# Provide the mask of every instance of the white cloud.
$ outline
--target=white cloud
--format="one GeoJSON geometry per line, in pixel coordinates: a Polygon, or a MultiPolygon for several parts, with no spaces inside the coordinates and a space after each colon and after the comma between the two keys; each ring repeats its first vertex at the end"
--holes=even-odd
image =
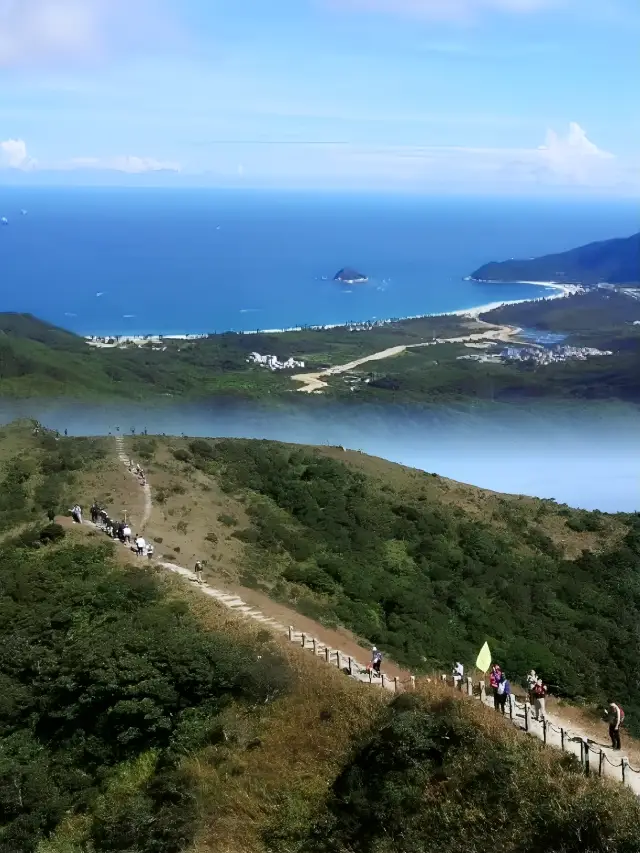
{"type": "Polygon", "coordinates": [[[535,12],[546,8],[563,4],[563,0],[326,0],[332,7],[341,9],[367,12],[388,13],[421,17],[438,20],[470,20],[480,13],[491,11],[519,14],[535,12]]]}
{"type": "Polygon", "coordinates": [[[133,175],[163,171],[179,172],[183,169],[180,163],[152,158],[127,155],[100,158],[94,157],[83,157],[73,158],[57,163],[40,163],[29,155],[25,141],[21,139],[8,139],[0,142],[0,169],[7,168],[24,171],[65,171],[84,170],[115,171],[133,175]]]}
{"type": "Polygon", "coordinates": [[[167,32],[162,14],[161,0],[59,0],[0,0],[0,68],[74,60],[95,60],[125,44],[148,38],[153,40],[161,30],[167,32]]]}
{"type": "Polygon", "coordinates": [[[584,130],[579,124],[571,121],[567,136],[561,137],[552,128],[547,131],[545,144],[538,149],[542,159],[543,166],[553,175],[574,183],[588,183],[604,172],[611,171],[611,161],[615,159],[614,155],[601,149],[588,139],[584,130]]]}
{"type": "Polygon", "coordinates": [[[60,168],[68,170],[83,169],[116,171],[131,174],[139,174],[151,172],[165,171],[180,172],[182,168],[181,164],[171,161],[162,161],[154,158],[126,155],[107,158],[96,158],[90,157],[74,158],[62,164],[60,168]]]}
{"type": "Polygon", "coordinates": [[[36,161],[28,155],[26,143],[21,139],[9,139],[4,141],[0,141],[0,168],[9,168],[27,171],[36,168],[36,161]]]}

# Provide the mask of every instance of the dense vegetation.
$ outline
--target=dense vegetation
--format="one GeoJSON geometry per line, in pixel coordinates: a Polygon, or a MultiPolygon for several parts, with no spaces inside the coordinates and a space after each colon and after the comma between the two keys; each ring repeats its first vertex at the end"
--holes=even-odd
{"type": "Polygon", "coordinates": [[[292,391],[291,379],[284,372],[273,373],[246,362],[251,351],[273,354],[282,360],[293,357],[306,360],[311,369],[339,363],[369,352],[403,343],[429,340],[436,335],[460,330],[458,318],[436,318],[403,322],[356,333],[344,328],[321,331],[307,330],[282,334],[220,334],[193,341],[165,341],[162,348],[151,344],[139,347],[109,349],[89,347],[84,339],[28,315],[0,313],[0,390],[5,396],[94,397],[108,396],[133,399],[148,397],[184,396],[205,397],[219,392],[261,396],[292,391]]]}
{"type": "Polygon", "coordinates": [[[640,649],[636,628],[640,614],[640,515],[625,517],[627,534],[617,546],[568,560],[545,532],[546,517],[552,513],[571,530],[602,528],[608,520],[604,515],[559,508],[551,502],[539,502],[535,510],[519,508],[516,501],[498,503],[497,515],[492,523],[431,498],[432,475],[416,472],[410,488],[399,489],[323,454],[268,442],[228,441],[211,442],[199,439],[189,443],[194,465],[217,475],[228,491],[246,495],[252,528],[234,534],[247,542],[253,555],[249,573],[292,601],[303,612],[331,623],[342,623],[416,671],[450,666],[455,659],[470,665],[487,638],[495,655],[515,678],[535,667],[560,695],[604,700],[608,693],[619,698],[628,710],[629,725],[640,731],[640,649]]]}
{"type": "MultiPolygon", "coordinates": [[[[305,369],[314,370],[344,363],[386,348],[459,335],[467,326],[457,316],[401,321],[356,331],[345,328],[272,334],[221,334],[194,341],[165,341],[161,350],[153,345],[123,349],[93,349],[81,338],[26,315],[0,313],[0,391],[7,396],[55,396],[139,398],[204,397],[226,393],[292,401],[290,371],[272,372],[246,362],[250,351],[273,354],[282,360],[292,357],[305,362],[305,369]]],[[[399,357],[363,366],[357,373],[370,382],[352,385],[342,376],[333,378],[324,396],[357,400],[361,397],[408,402],[443,402],[466,399],[507,401],[542,398],[614,399],[640,402],[640,328],[629,321],[640,318],[640,301],[623,295],[599,291],[559,300],[544,300],[505,307],[482,316],[485,321],[570,333],[569,343],[595,346],[615,352],[612,357],[534,367],[526,364],[491,364],[457,360],[457,356],[469,353],[461,344],[411,349],[399,357]]]]}
{"type": "Polygon", "coordinates": [[[217,633],[204,633],[182,603],[168,600],[149,573],[115,568],[107,546],[32,547],[24,548],[19,542],[5,543],[0,550],[0,852],[5,853],[91,853],[123,851],[139,853],[178,853],[189,845],[198,826],[199,810],[197,791],[184,760],[222,736],[220,716],[231,703],[260,706],[286,691],[289,674],[283,662],[266,647],[259,652],[217,633]]]}
{"type": "Polygon", "coordinates": [[[585,853],[637,853],[640,847],[637,825],[640,818],[640,804],[631,791],[604,787],[597,780],[585,778],[576,759],[549,751],[490,720],[467,703],[441,697],[404,695],[382,711],[374,728],[364,735],[334,782],[311,827],[292,827],[279,820],[267,835],[269,849],[294,853],[437,853],[492,853],[497,849],[509,853],[585,853]]]}
{"type": "Polygon", "coordinates": [[[614,284],[640,284],[640,232],[630,237],[613,239],[596,242],[560,253],[524,260],[513,259],[508,261],[488,263],[472,273],[472,278],[479,280],[504,281],[562,281],[586,284],[596,284],[602,282],[614,284]]]}
{"type": "Polygon", "coordinates": [[[0,450],[7,444],[18,443],[13,452],[7,454],[7,460],[0,468],[0,535],[12,530],[18,525],[39,520],[46,514],[52,519],[55,514],[68,511],[69,506],[77,499],[73,491],[78,475],[105,456],[105,440],[88,438],[72,439],[60,437],[53,432],[40,429],[29,433],[26,428],[10,427],[0,431],[0,450]]]}

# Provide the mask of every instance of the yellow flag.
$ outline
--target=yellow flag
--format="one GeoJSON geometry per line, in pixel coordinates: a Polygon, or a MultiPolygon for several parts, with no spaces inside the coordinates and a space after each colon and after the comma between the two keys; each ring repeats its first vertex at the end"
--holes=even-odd
{"type": "Polygon", "coordinates": [[[492,661],[490,649],[488,644],[486,641],[477,657],[476,668],[486,674],[490,667],[492,661]]]}

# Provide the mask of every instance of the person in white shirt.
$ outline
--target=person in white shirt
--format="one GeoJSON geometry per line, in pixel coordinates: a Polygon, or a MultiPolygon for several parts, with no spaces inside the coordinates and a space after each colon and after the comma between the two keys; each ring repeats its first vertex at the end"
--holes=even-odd
{"type": "Polygon", "coordinates": [[[145,553],[146,543],[143,537],[139,536],[135,539],[135,543],[138,555],[141,556],[145,553]]]}
{"type": "Polygon", "coordinates": [[[131,544],[131,539],[132,533],[131,528],[126,524],[122,530],[123,540],[126,544],[131,544]]]}

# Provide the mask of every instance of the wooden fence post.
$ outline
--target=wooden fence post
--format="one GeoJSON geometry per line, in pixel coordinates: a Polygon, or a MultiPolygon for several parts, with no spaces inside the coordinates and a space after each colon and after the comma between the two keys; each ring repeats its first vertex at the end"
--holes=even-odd
{"type": "Polygon", "coordinates": [[[416,689],[416,681],[415,676],[411,675],[410,678],[412,691],[416,689]]]}
{"type": "Polygon", "coordinates": [[[584,747],[585,767],[585,771],[586,777],[590,775],[590,754],[589,746],[587,738],[584,738],[583,741],[584,747]]]}
{"type": "Polygon", "coordinates": [[[545,717],[544,716],[542,721],[543,733],[543,742],[546,746],[547,740],[547,722],[545,717]]]}
{"type": "Polygon", "coordinates": [[[313,647],[313,649],[314,657],[317,653],[317,642],[315,636],[312,641],[313,647]]]}
{"type": "Polygon", "coordinates": [[[293,626],[289,626],[288,631],[289,642],[293,640],[293,633],[294,631],[293,626]]]}
{"type": "Polygon", "coordinates": [[[353,674],[352,667],[352,659],[349,655],[348,662],[348,666],[349,674],[351,675],[353,674]]]}
{"type": "Polygon", "coordinates": [[[394,677],[394,693],[397,693],[398,691],[398,677],[394,677]]]}
{"type": "Polygon", "coordinates": [[[304,633],[302,633],[301,638],[301,642],[302,648],[305,648],[306,641],[306,637],[304,633]]]}
{"type": "Polygon", "coordinates": [[[512,694],[508,695],[509,708],[509,712],[510,720],[513,720],[514,712],[514,698],[512,694]]]}
{"type": "Polygon", "coordinates": [[[467,676],[467,692],[468,696],[473,696],[473,682],[471,677],[467,676]]]}
{"type": "Polygon", "coordinates": [[[564,728],[561,727],[560,731],[561,737],[561,751],[565,751],[565,732],[564,728]]]}
{"type": "Polygon", "coordinates": [[[529,733],[529,717],[530,707],[528,701],[525,701],[524,709],[525,711],[525,731],[529,733]]]}
{"type": "Polygon", "coordinates": [[[621,760],[621,765],[622,783],[626,785],[626,775],[627,759],[623,757],[621,760]]]}
{"type": "Polygon", "coordinates": [[[383,689],[385,686],[385,677],[384,673],[381,673],[381,685],[383,689]]]}
{"type": "Polygon", "coordinates": [[[484,703],[486,699],[486,685],[483,679],[479,683],[480,695],[481,701],[484,703]]]}
{"type": "Polygon", "coordinates": [[[341,658],[341,654],[339,650],[337,651],[336,652],[336,659],[337,667],[340,668],[341,658]]]}
{"type": "Polygon", "coordinates": [[[599,765],[598,772],[599,776],[603,776],[604,768],[604,763],[605,757],[604,753],[601,748],[599,755],[599,765]]]}

